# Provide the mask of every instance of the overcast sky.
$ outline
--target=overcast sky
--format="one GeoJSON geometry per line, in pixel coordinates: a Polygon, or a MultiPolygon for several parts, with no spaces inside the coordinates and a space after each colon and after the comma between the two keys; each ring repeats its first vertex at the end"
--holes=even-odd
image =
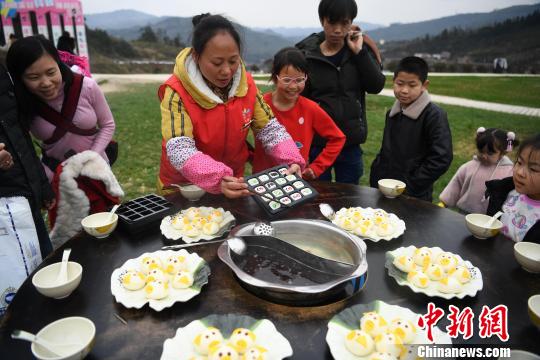
{"type": "MultiPolygon", "coordinates": [[[[229,18],[243,25],[251,27],[306,27],[319,26],[317,11],[318,0],[174,0],[160,1],[138,0],[82,0],[83,10],[86,14],[91,14],[123,9],[132,9],[160,16],[175,16],[188,17],[205,12],[217,13],[225,15],[229,18]]],[[[486,12],[515,5],[534,4],[540,0],[370,0],[356,0],[360,11],[357,20],[385,25],[396,22],[414,22],[463,13],[480,12],[486,12]]]]}

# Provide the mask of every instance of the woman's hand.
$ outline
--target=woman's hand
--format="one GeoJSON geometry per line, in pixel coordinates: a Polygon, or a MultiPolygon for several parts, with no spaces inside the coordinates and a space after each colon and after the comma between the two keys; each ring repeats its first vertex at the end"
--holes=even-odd
{"type": "Polygon", "coordinates": [[[288,174],[294,174],[301,178],[302,178],[302,176],[301,167],[297,164],[291,164],[288,169],[288,174]]]}
{"type": "Polygon", "coordinates": [[[348,45],[351,50],[354,54],[358,54],[361,50],[363,45],[363,38],[362,33],[360,27],[356,25],[352,25],[346,38],[347,45],[348,45]]]}
{"type": "Polygon", "coordinates": [[[5,145],[4,143],[0,143],[0,169],[4,170],[8,170],[10,168],[14,165],[13,159],[10,153],[6,150],[5,149],[5,145]]]}
{"type": "Polygon", "coordinates": [[[238,198],[250,195],[247,184],[244,181],[243,177],[238,178],[230,176],[226,176],[222,178],[221,185],[221,190],[224,196],[228,198],[238,198]]]}
{"type": "Polygon", "coordinates": [[[302,177],[307,180],[314,180],[317,178],[314,172],[311,168],[307,167],[306,167],[302,173],[302,177]]]}

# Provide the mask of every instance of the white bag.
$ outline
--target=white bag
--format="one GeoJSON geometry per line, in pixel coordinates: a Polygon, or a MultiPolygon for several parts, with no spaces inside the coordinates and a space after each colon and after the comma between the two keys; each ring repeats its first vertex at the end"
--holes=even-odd
{"type": "Polygon", "coordinates": [[[42,260],[38,238],[30,206],[28,200],[23,197],[10,197],[8,198],[0,198],[0,316],[2,316],[11,302],[18,288],[31,273],[35,270],[42,260]]]}

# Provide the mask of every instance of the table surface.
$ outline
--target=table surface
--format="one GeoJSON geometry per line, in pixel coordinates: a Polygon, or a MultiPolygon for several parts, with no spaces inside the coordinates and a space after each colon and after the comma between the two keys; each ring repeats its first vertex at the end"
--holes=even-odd
{"type": "MultiPolygon", "coordinates": [[[[50,322],[68,316],[83,316],[91,319],[97,327],[96,343],[87,359],[159,359],[165,339],[174,337],[176,330],[194,320],[213,314],[237,313],[271,320],[292,345],[295,359],[330,359],[331,355],[325,340],[328,320],[342,310],[353,305],[378,300],[408,308],[419,314],[425,314],[427,303],[431,301],[448,313],[450,303],[460,308],[471,307],[475,315],[475,330],[473,338],[466,341],[459,337],[453,341],[458,344],[488,344],[505,345],[496,336],[484,339],[478,336],[477,320],[484,304],[491,307],[504,303],[508,308],[509,345],[513,348],[540,353],[540,332],[529,320],[527,312],[527,298],[540,292],[540,276],[523,271],[513,256],[513,242],[501,236],[486,240],[479,240],[472,237],[466,228],[463,216],[446,209],[439,208],[429,203],[403,196],[395,199],[386,199],[375,189],[343,184],[314,182],[314,186],[321,194],[316,200],[271,218],[250,198],[233,200],[207,194],[199,202],[189,203],[177,195],[169,198],[181,209],[192,205],[221,207],[232,212],[239,224],[265,219],[274,220],[294,218],[323,219],[318,204],[324,202],[330,203],[335,209],[354,206],[381,208],[396,215],[405,221],[407,229],[402,237],[390,241],[366,242],[369,276],[366,287],[352,298],[329,305],[312,307],[293,307],[275,304],[256,297],[239,285],[228,268],[215,254],[219,244],[209,244],[192,248],[209,263],[212,273],[207,284],[199,295],[185,303],[178,303],[158,313],[146,306],[141,309],[128,309],[116,302],[110,291],[111,273],[128,259],[137,257],[143,253],[159,250],[167,241],[161,236],[158,226],[144,233],[132,235],[117,230],[107,239],[96,239],[84,234],[78,235],[48,257],[40,267],[60,261],[64,247],[72,248],[71,259],[81,264],[84,270],[80,286],[66,299],[56,300],[42,296],[31,284],[31,277],[21,286],[0,327],[0,354],[9,354],[12,359],[31,358],[29,343],[10,339],[10,333],[15,329],[23,329],[35,333],[50,322]],[[404,246],[436,246],[460,255],[482,271],[484,287],[475,297],[447,300],[413,292],[410,288],[398,285],[394,279],[388,276],[384,265],[386,252],[404,246]],[[127,325],[121,323],[115,316],[115,312],[127,321],[127,325]]],[[[444,317],[438,325],[442,330],[449,323],[444,317]]]]}

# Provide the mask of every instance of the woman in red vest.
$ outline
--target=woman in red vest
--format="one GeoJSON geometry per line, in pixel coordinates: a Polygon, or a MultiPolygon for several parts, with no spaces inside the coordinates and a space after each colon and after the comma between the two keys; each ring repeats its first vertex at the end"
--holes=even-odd
{"type": "Polygon", "coordinates": [[[211,193],[221,193],[231,198],[249,195],[243,176],[245,163],[250,155],[245,141],[250,127],[254,132],[257,140],[261,141],[267,153],[276,165],[285,163],[290,165],[289,172],[299,173],[305,162],[291,137],[277,120],[259,92],[250,74],[246,72],[240,56],[241,48],[240,37],[230,21],[219,15],[204,14],[193,17],[194,30],[192,37],[192,47],[182,50],[177,57],[173,75],[160,87],[158,92],[161,102],[162,126],[162,153],[158,185],[160,190],[169,185],[191,182],[211,193]]]}

